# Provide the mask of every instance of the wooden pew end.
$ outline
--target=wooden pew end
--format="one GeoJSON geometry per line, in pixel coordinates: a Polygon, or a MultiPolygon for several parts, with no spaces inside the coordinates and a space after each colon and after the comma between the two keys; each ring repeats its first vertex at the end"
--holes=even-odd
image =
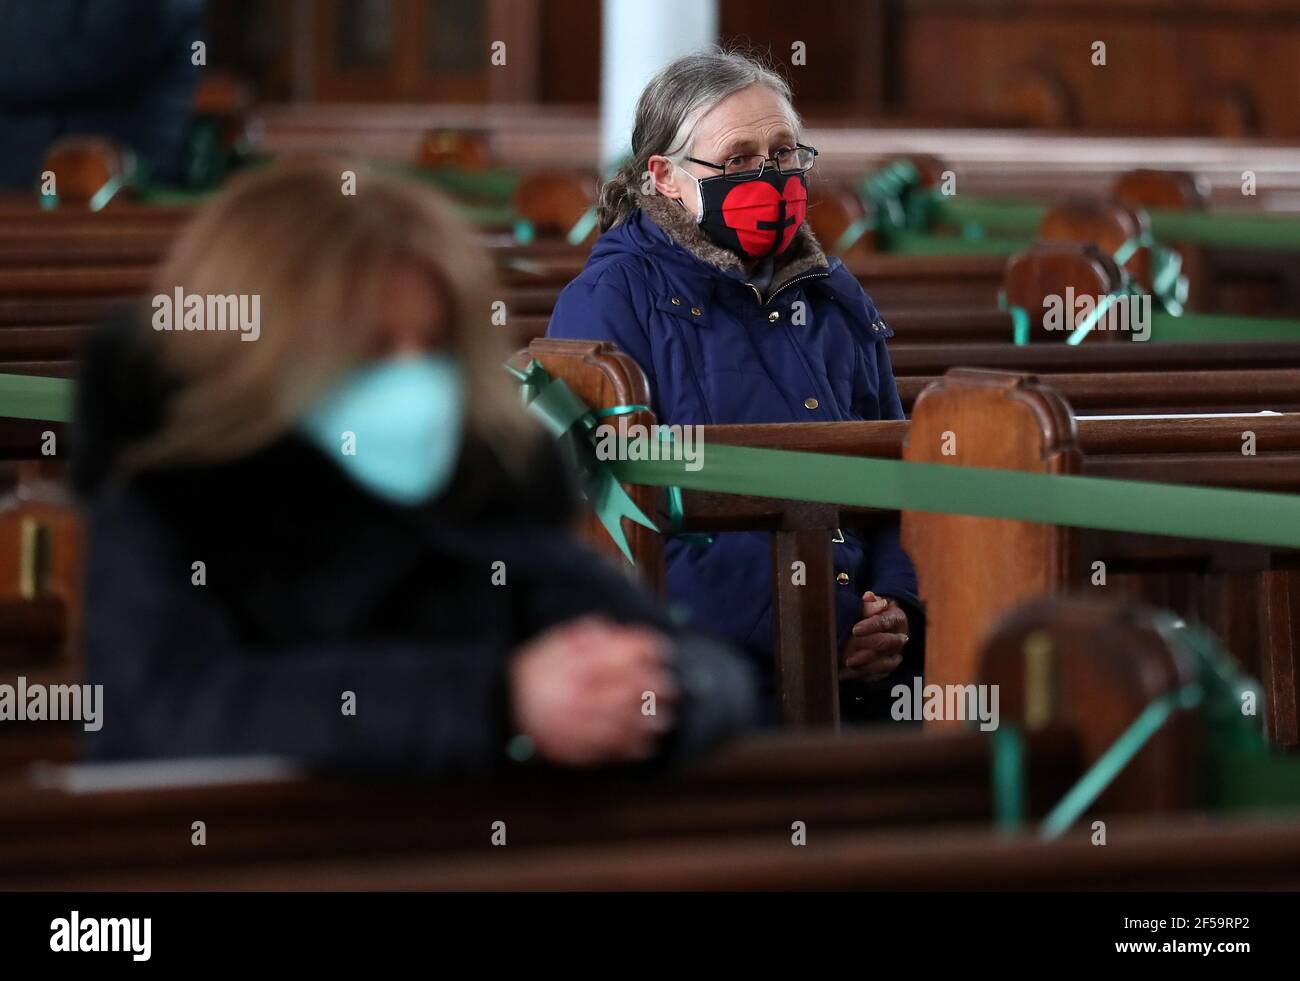
{"type": "MultiPolygon", "coordinates": [[[[134,155],[129,149],[108,138],[90,135],[72,135],[56,141],[47,151],[42,164],[42,174],[50,173],[54,175],[54,191],[61,205],[84,209],[93,207],[105,188],[117,183],[129,183],[135,177],[136,163],[134,155]]],[[[43,178],[38,188],[38,193],[45,194],[43,178]]]]}
{"type": "MultiPolygon", "coordinates": [[[[1093,765],[1153,702],[1197,680],[1198,669],[1192,658],[1160,633],[1157,611],[1138,605],[1077,596],[1066,598],[1041,598],[1011,612],[995,626],[979,657],[978,682],[998,686],[1000,725],[1014,724],[1029,734],[1052,726],[1076,732],[1085,765],[1093,765]]],[[[1180,710],[1170,717],[1134,757],[1097,802],[1105,811],[1153,811],[1193,807],[1200,799],[1199,768],[1192,762],[1200,758],[1200,723],[1198,710],[1180,710]]]]}
{"type": "MultiPolygon", "coordinates": [[[[538,238],[551,238],[567,236],[587,210],[597,201],[598,183],[595,174],[574,172],[536,171],[521,178],[513,196],[513,205],[517,215],[531,224],[538,238]]],[[[594,224],[584,241],[593,241],[597,233],[594,224]]]]}
{"type": "MultiPolygon", "coordinates": [[[[1029,314],[1031,341],[1063,342],[1070,335],[1070,330],[1047,330],[1044,320],[1050,302],[1065,302],[1066,296],[1098,298],[1120,288],[1123,281],[1123,274],[1112,256],[1096,245],[1070,241],[1055,241],[1037,244],[1011,257],[1004,271],[1003,294],[1009,306],[1021,308],[1029,314]]],[[[1088,338],[1116,340],[1121,339],[1117,334],[1094,330],[1088,338]]],[[[1074,309],[1064,309],[1063,323],[1073,325],[1074,309]]]]}

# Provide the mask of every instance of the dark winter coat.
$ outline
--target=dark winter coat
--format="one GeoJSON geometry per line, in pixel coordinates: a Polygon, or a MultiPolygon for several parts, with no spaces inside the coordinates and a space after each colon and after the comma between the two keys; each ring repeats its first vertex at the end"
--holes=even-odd
{"type": "MultiPolygon", "coordinates": [[[[805,222],[777,264],[767,289],[751,286],[739,258],[709,241],[678,202],[654,195],[641,197],[642,207],[599,238],[582,273],[561,292],[549,324],[547,336],[611,341],[637,361],[648,375],[657,421],[668,424],[720,424],[904,419],[885,341],[893,334],[859,283],[837,258],[827,258],[805,222]]],[[[727,532],[707,546],[671,541],[666,554],[671,598],[691,611],[693,625],[752,651],[761,665],[772,662],[772,595],[768,534],[727,532]]],[[[834,545],[839,638],[842,643],[863,613],[862,594],[867,590],[902,601],[916,629],[920,628],[915,571],[902,549],[895,525],[864,535],[844,528],[844,542],[834,545]]]]}
{"type": "Polygon", "coordinates": [[[0,0],[0,187],[31,187],[37,181],[43,156],[52,143],[67,135],[94,135],[112,137],[135,151],[157,181],[172,183],[180,180],[195,90],[201,68],[193,64],[193,43],[205,40],[204,0],[0,0]]]}
{"type": "Polygon", "coordinates": [[[509,475],[483,444],[467,443],[450,490],[425,507],[397,507],[368,494],[313,445],[292,434],[242,459],[210,466],[151,471],[122,482],[114,473],[123,446],[156,428],[169,390],[127,324],[96,334],[85,357],[74,438],[73,484],[87,502],[88,542],[84,622],[88,681],[105,685],[103,731],[87,735],[90,756],[105,758],[274,754],[328,766],[376,770],[481,771],[499,765],[512,732],[506,677],[513,651],[548,627],[588,614],[654,626],[672,636],[674,670],[682,691],[679,729],[665,747],[665,756],[697,752],[749,724],[755,713],[754,683],[742,658],[673,626],[657,603],[623,573],[576,543],[567,532],[574,498],[552,443],[540,437],[525,483],[509,475]],[[355,695],[355,716],[341,710],[347,691],[355,695]],[[503,568],[507,583],[494,585],[492,573],[503,568]]]}

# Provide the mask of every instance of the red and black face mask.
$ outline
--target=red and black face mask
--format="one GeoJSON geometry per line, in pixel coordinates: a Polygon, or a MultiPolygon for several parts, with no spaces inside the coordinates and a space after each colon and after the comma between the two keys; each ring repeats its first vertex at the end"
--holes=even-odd
{"type": "Polygon", "coordinates": [[[697,180],[700,204],[696,218],[701,228],[714,243],[737,254],[745,260],[757,260],[780,254],[789,248],[807,213],[807,189],[805,173],[783,174],[773,168],[766,168],[758,178],[740,182],[722,176],[697,180]]]}

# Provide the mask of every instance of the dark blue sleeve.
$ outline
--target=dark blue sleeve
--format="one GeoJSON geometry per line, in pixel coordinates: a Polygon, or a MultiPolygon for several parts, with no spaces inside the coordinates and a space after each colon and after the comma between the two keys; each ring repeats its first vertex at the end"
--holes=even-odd
{"type": "Polygon", "coordinates": [[[107,89],[149,77],[161,63],[190,52],[193,42],[204,39],[201,0],[0,0],[0,102],[11,107],[49,105],[103,93],[107,89]]]}
{"type": "Polygon", "coordinates": [[[566,286],[557,299],[547,329],[547,337],[568,339],[609,341],[630,356],[641,366],[649,381],[652,395],[652,409],[660,416],[653,359],[648,332],[644,319],[637,311],[633,301],[633,292],[639,288],[632,273],[622,268],[607,269],[597,276],[583,275],[566,286]]]}
{"type": "MultiPolygon", "coordinates": [[[[895,521],[863,535],[865,554],[862,581],[877,595],[894,598],[915,610],[919,610],[917,577],[911,561],[901,547],[899,523],[895,521]]],[[[875,386],[881,419],[900,420],[905,418],[893,371],[885,337],[893,334],[887,331],[885,336],[875,337],[863,351],[864,369],[875,371],[875,386]]],[[[867,308],[875,323],[881,319],[868,298],[867,308]]]]}
{"type": "Polygon", "coordinates": [[[892,368],[892,364],[885,340],[881,339],[875,342],[875,359],[880,407],[882,419],[901,420],[905,418],[892,368]]]}

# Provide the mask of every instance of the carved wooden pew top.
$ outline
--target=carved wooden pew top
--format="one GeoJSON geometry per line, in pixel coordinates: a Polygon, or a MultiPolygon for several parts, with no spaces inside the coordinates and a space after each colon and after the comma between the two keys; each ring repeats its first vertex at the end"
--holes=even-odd
{"type": "MultiPolygon", "coordinates": [[[[0,777],[0,882],[9,887],[37,882],[69,888],[110,877],[164,875],[168,867],[183,867],[197,886],[226,866],[344,855],[489,854],[493,821],[505,820],[511,852],[618,841],[691,840],[710,835],[779,831],[799,819],[824,829],[948,824],[991,820],[992,808],[987,737],[975,731],[935,735],[911,729],[847,736],[818,733],[780,733],[751,737],[725,747],[708,759],[672,772],[519,770],[489,779],[393,780],[313,776],[274,761],[182,761],[37,767],[0,777]],[[190,844],[190,821],[202,814],[211,835],[202,850],[190,844]]],[[[1076,737],[1052,728],[1029,739],[1027,750],[1035,788],[1031,811],[1041,815],[1081,771],[1076,737]]]]}

